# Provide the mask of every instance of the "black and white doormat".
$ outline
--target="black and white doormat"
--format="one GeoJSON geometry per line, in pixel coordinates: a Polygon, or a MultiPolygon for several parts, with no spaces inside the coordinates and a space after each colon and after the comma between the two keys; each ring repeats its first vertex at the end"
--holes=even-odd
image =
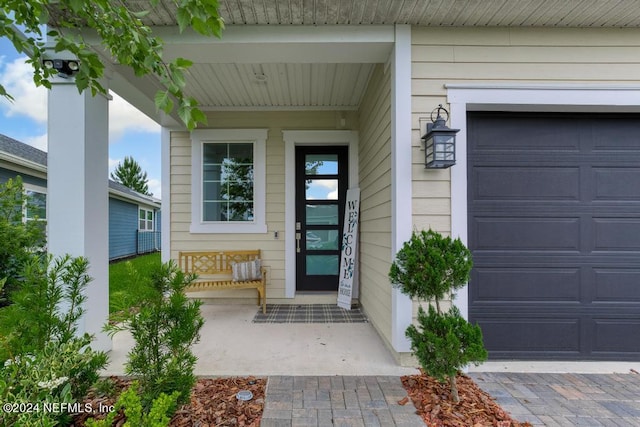
{"type": "Polygon", "coordinates": [[[311,304],[299,305],[277,304],[269,304],[267,307],[267,313],[263,314],[260,308],[253,319],[253,323],[364,323],[368,322],[366,317],[358,307],[351,310],[346,310],[334,304],[311,304]]]}

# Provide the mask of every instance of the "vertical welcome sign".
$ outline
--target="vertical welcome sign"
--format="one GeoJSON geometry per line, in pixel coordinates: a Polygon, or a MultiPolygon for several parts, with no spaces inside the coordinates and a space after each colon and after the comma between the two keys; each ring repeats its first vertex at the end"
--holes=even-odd
{"type": "Polygon", "coordinates": [[[354,188],[347,191],[341,254],[340,263],[340,269],[337,305],[342,308],[350,310],[353,290],[353,283],[355,268],[355,262],[358,236],[357,238],[359,216],[360,188],[354,188]]]}

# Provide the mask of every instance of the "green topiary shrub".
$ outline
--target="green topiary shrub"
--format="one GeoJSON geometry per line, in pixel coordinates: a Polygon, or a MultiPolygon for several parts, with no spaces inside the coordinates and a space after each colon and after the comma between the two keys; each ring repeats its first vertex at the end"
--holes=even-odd
{"type": "Polygon", "coordinates": [[[129,353],[125,369],[127,374],[136,377],[139,381],[142,404],[145,410],[149,410],[153,401],[163,393],[170,395],[174,392],[178,392],[178,403],[186,403],[190,400],[191,389],[197,380],[193,372],[197,359],[191,350],[191,346],[199,341],[199,332],[204,322],[199,310],[201,301],[189,301],[183,290],[193,281],[193,277],[184,275],[173,261],[155,267],[150,278],[136,277],[136,281],[149,280],[155,292],[134,311],[124,314],[120,323],[109,325],[105,328],[111,333],[129,329],[136,343],[129,353]]]}
{"type": "Polygon", "coordinates": [[[487,359],[487,353],[483,345],[481,329],[476,325],[472,325],[462,317],[457,307],[453,306],[448,312],[439,313],[430,305],[428,314],[420,307],[418,311],[418,327],[411,325],[407,328],[406,335],[411,340],[412,350],[421,364],[425,372],[442,382],[448,380],[451,388],[452,399],[458,403],[459,398],[455,379],[459,369],[471,363],[477,363],[487,359]]]}
{"type": "Polygon", "coordinates": [[[435,308],[430,305],[428,315],[420,306],[418,314],[418,327],[412,325],[407,328],[406,335],[411,341],[411,348],[426,373],[441,381],[449,379],[452,398],[455,402],[459,401],[455,378],[458,371],[469,363],[478,363],[487,359],[479,326],[469,324],[461,315],[458,309],[454,306],[446,313],[441,310],[441,301],[466,284],[472,267],[471,253],[459,239],[451,239],[431,230],[418,232],[414,231],[410,240],[403,245],[390,269],[389,278],[392,284],[413,299],[435,303],[435,308]]]}

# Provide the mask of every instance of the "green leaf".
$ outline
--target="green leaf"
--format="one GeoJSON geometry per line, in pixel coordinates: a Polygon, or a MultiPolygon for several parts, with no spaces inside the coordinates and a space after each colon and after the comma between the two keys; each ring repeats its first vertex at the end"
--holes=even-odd
{"type": "Polygon", "coordinates": [[[192,119],[197,123],[201,123],[205,125],[207,124],[207,118],[205,114],[201,110],[197,108],[193,108],[191,114],[192,119]]]}
{"type": "MultiPolygon", "coordinates": [[[[178,114],[181,120],[189,126],[193,121],[191,113],[192,111],[192,107],[188,104],[182,103],[184,104],[181,104],[178,110],[178,114]]],[[[192,129],[191,127],[190,130],[192,129]]]]}
{"type": "Polygon", "coordinates": [[[69,7],[72,11],[77,12],[83,9],[84,5],[84,0],[67,0],[67,3],[69,7]]]}
{"type": "Polygon", "coordinates": [[[8,99],[12,102],[14,101],[14,99],[6,90],[3,85],[0,84],[0,96],[4,97],[8,99]]]}
{"type": "Polygon", "coordinates": [[[177,11],[176,18],[179,28],[180,33],[181,33],[190,25],[191,21],[191,15],[187,10],[183,8],[179,8],[177,11]]]}
{"type": "Polygon", "coordinates": [[[181,58],[180,57],[175,59],[174,64],[178,67],[183,69],[191,67],[193,65],[193,61],[187,60],[189,59],[181,58]]]}
{"type": "Polygon", "coordinates": [[[173,109],[173,101],[171,100],[169,92],[165,90],[166,91],[158,91],[155,96],[155,102],[156,108],[165,112],[170,113],[173,109]]]}
{"type": "Polygon", "coordinates": [[[141,19],[147,16],[150,12],[149,10],[143,10],[145,11],[133,12],[132,11],[132,15],[137,18],[140,19],[141,19]]]}

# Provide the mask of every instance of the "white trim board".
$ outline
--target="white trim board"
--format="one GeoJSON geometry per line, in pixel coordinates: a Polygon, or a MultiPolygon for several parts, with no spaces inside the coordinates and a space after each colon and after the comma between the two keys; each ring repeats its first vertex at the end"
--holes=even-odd
{"type": "Polygon", "coordinates": [[[316,146],[325,145],[347,145],[349,158],[349,179],[348,188],[358,186],[359,182],[358,169],[358,135],[357,131],[339,130],[324,130],[308,131],[282,130],[283,138],[285,145],[285,298],[294,298],[296,290],[296,258],[295,225],[295,147],[302,145],[316,146]]]}
{"type": "MultiPolygon", "coordinates": [[[[457,138],[456,156],[457,162],[451,169],[451,211],[452,237],[459,237],[468,246],[467,189],[467,111],[513,111],[586,112],[640,112],[640,86],[556,85],[513,85],[451,84],[445,86],[451,114],[451,127],[460,129],[457,138]]],[[[468,286],[458,292],[454,302],[464,316],[468,318],[468,286]]]]}
{"type": "MultiPolygon", "coordinates": [[[[391,252],[390,256],[394,259],[396,254],[402,247],[405,241],[410,239],[412,232],[412,213],[410,207],[412,203],[412,193],[411,122],[412,107],[411,100],[411,67],[412,63],[411,48],[411,27],[407,25],[395,25],[395,43],[393,52],[390,58],[391,80],[391,114],[392,198],[391,202],[392,230],[391,252]]],[[[398,352],[410,352],[410,342],[405,333],[406,329],[412,322],[412,300],[395,287],[391,291],[391,345],[398,352]]]]}

